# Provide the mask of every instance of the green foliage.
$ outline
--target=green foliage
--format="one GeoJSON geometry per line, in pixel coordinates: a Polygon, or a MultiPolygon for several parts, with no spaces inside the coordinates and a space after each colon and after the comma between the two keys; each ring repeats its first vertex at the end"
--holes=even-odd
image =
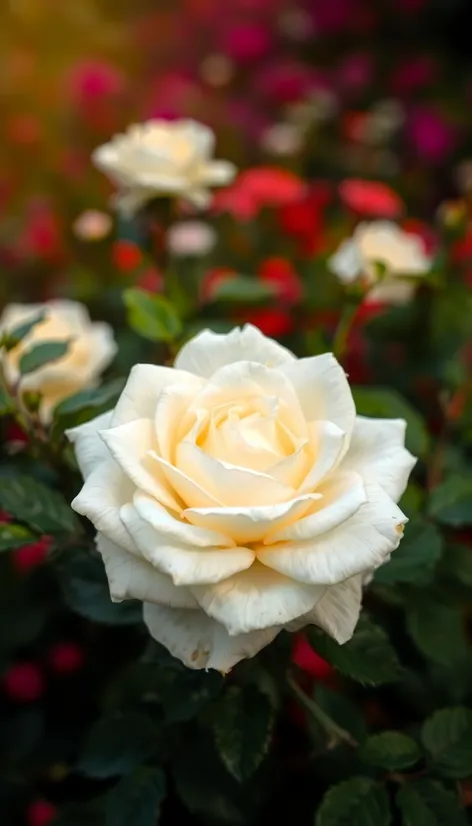
{"type": "Polygon", "coordinates": [[[129,776],[122,779],[109,793],[106,804],[106,826],[147,826],[155,826],[159,821],[160,806],[165,796],[165,778],[161,769],[150,767],[143,767],[132,772],[129,776]]]}
{"type": "Polygon", "coordinates": [[[71,396],[58,404],[54,411],[55,418],[60,421],[62,428],[71,427],[82,423],[112,408],[116,402],[124,386],[124,379],[115,379],[96,388],[85,390],[71,396]]]}
{"type": "Polygon", "coordinates": [[[441,556],[443,543],[441,534],[433,525],[427,522],[421,517],[413,517],[407,525],[405,530],[405,534],[398,548],[392,556],[389,562],[378,568],[375,574],[375,582],[390,585],[398,583],[414,583],[420,585],[427,585],[432,581],[436,565],[441,556]]]}
{"type": "Polygon", "coordinates": [[[465,635],[463,617],[459,607],[439,602],[428,595],[416,594],[408,602],[406,608],[406,624],[408,632],[416,646],[426,658],[443,665],[459,665],[467,660],[468,654],[468,647],[465,635]]]}
{"type": "Polygon", "coordinates": [[[261,281],[258,278],[241,275],[237,275],[227,279],[222,279],[212,290],[211,295],[211,299],[214,303],[218,301],[244,303],[257,303],[267,301],[275,296],[275,291],[273,286],[269,283],[261,281]]]}
{"type": "Polygon", "coordinates": [[[30,476],[21,475],[2,479],[0,485],[0,507],[20,522],[25,523],[29,528],[42,534],[77,534],[79,530],[79,523],[69,504],[59,492],[36,480],[30,476]]]}
{"type": "Polygon", "coordinates": [[[421,756],[421,751],[415,741],[411,738],[400,732],[392,731],[385,731],[368,738],[360,750],[361,759],[370,764],[391,771],[408,768],[417,763],[421,756]]]}
{"type": "Polygon", "coordinates": [[[429,511],[432,518],[445,525],[456,527],[472,523],[472,476],[455,475],[448,478],[434,489],[430,498],[429,511]]]}
{"type": "Polygon", "coordinates": [[[35,539],[34,535],[27,529],[21,525],[6,523],[4,524],[0,524],[0,552],[12,550],[33,542],[35,539]]]}
{"type": "Polygon", "coordinates": [[[133,330],[143,337],[152,341],[171,342],[181,333],[182,327],[181,322],[173,306],[165,297],[135,288],[125,290],[123,296],[128,315],[128,322],[133,330]]]}
{"type": "Polygon", "coordinates": [[[25,375],[35,371],[63,357],[67,352],[71,341],[44,341],[33,346],[20,357],[19,362],[19,369],[21,374],[25,375]]]}
{"type": "Polygon", "coordinates": [[[314,649],[325,659],[329,662],[342,674],[360,683],[376,685],[395,681],[400,676],[401,670],[395,651],[383,629],[376,625],[366,617],[362,617],[351,640],[341,646],[321,630],[313,627],[308,629],[308,637],[314,649]]]}
{"type": "Polygon", "coordinates": [[[358,415],[376,418],[398,418],[405,419],[407,423],[406,442],[407,447],[414,455],[422,457],[427,454],[429,446],[428,432],[424,420],[415,408],[411,405],[397,392],[388,388],[378,387],[354,387],[353,394],[358,415]]]}
{"type": "Polygon", "coordinates": [[[447,789],[439,782],[425,779],[421,779],[402,786],[396,797],[396,803],[401,813],[403,826],[467,826],[468,821],[456,795],[447,789]]]}
{"type": "Polygon", "coordinates": [[[0,347],[4,346],[7,351],[12,349],[30,333],[37,324],[44,320],[45,315],[44,312],[38,312],[33,318],[28,321],[14,327],[5,334],[0,341],[0,347]]]}
{"type": "Polygon", "coordinates": [[[159,729],[151,719],[142,713],[132,711],[124,714],[118,714],[100,719],[89,731],[79,759],[78,770],[89,777],[104,778],[127,774],[142,762],[153,756],[159,747],[159,729]]]}
{"type": "Polygon", "coordinates": [[[472,774],[472,711],[466,708],[458,707],[438,711],[424,723],[421,736],[424,747],[428,754],[433,769],[443,776],[451,778],[463,778],[472,774]]]}
{"type": "Polygon", "coordinates": [[[369,777],[358,776],[333,786],[326,794],[321,804],[316,817],[316,826],[388,826],[391,822],[391,816],[388,796],[386,790],[369,777]]]}
{"type": "Polygon", "coordinates": [[[213,732],[218,753],[229,772],[239,781],[245,780],[255,772],[268,750],[273,726],[273,714],[268,698],[252,686],[240,687],[232,686],[225,694],[218,706],[213,725],[213,732]]]}

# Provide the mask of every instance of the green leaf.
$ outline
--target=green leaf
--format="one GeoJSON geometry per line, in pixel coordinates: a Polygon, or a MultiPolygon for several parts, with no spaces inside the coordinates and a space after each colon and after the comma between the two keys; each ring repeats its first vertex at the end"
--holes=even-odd
{"type": "Polygon", "coordinates": [[[156,826],[159,821],[160,809],[166,793],[165,777],[161,769],[153,767],[143,767],[134,771],[127,777],[120,780],[107,796],[106,809],[106,826],[148,826],[156,826]]]}
{"type": "Polygon", "coordinates": [[[386,790],[369,777],[358,776],[337,784],[328,790],[323,799],[316,816],[316,826],[388,826],[391,821],[391,816],[388,796],[386,790]]]}
{"type": "Polygon", "coordinates": [[[138,334],[150,340],[169,342],[173,341],[182,332],[182,324],[173,306],[165,297],[136,288],[131,288],[124,291],[123,295],[128,314],[128,323],[138,334]]]}
{"type": "Polygon", "coordinates": [[[181,749],[175,756],[172,767],[173,778],[178,795],[189,811],[198,817],[198,822],[210,826],[248,826],[247,814],[243,809],[240,786],[226,770],[216,752],[213,742],[207,740],[200,735],[198,740],[183,743],[181,749]]]}
{"type": "Polygon", "coordinates": [[[138,712],[129,712],[124,714],[117,714],[98,720],[88,733],[78,761],[78,770],[83,774],[94,778],[103,779],[119,775],[124,775],[155,754],[159,745],[159,731],[151,718],[138,712]]]}
{"type": "Polygon", "coordinates": [[[127,600],[122,603],[115,603],[111,601],[108,584],[102,560],[98,554],[80,550],[73,554],[69,552],[56,561],[56,568],[63,596],[66,603],[72,611],[94,622],[115,625],[128,625],[140,623],[142,619],[141,603],[133,600],[127,600]]]}
{"type": "Polygon", "coordinates": [[[472,548],[465,545],[449,545],[446,549],[443,560],[444,566],[441,566],[441,574],[444,567],[444,574],[457,580],[467,587],[472,587],[472,548]]]}
{"type": "Polygon", "coordinates": [[[273,717],[272,709],[268,698],[251,685],[244,687],[233,685],[227,691],[218,706],[213,726],[213,732],[218,753],[229,772],[239,781],[249,778],[256,770],[267,753],[272,735],[273,717]]]}
{"type": "Polygon", "coordinates": [[[395,681],[401,675],[401,666],[385,632],[364,616],[360,620],[352,638],[345,645],[340,645],[320,629],[313,627],[309,628],[307,632],[310,643],[317,652],[340,672],[354,680],[366,684],[376,685],[395,681]]]}
{"type": "Polygon", "coordinates": [[[255,277],[241,275],[237,275],[227,279],[223,279],[211,290],[211,302],[221,301],[247,303],[256,303],[266,301],[274,297],[276,293],[274,286],[255,277]]]}
{"type": "Polygon", "coordinates": [[[472,774],[472,711],[464,707],[459,707],[439,710],[424,723],[421,736],[423,744],[429,756],[434,769],[445,777],[456,778],[463,778],[472,774]]]}
{"type": "Polygon", "coordinates": [[[402,786],[396,797],[396,803],[401,813],[403,826],[467,826],[467,818],[456,795],[443,787],[439,782],[426,779],[421,779],[402,786]]]}
{"type": "Polygon", "coordinates": [[[35,536],[27,529],[20,525],[8,523],[2,523],[0,526],[0,552],[13,550],[35,542],[35,536]]]}
{"type": "Polygon", "coordinates": [[[71,342],[69,339],[65,341],[45,341],[36,345],[22,355],[19,361],[19,371],[23,375],[33,372],[51,362],[58,360],[66,354],[71,342]]]}
{"type": "Polygon", "coordinates": [[[54,419],[59,422],[63,428],[76,426],[85,422],[114,407],[126,382],[120,378],[109,382],[97,388],[82,391],[60,402],[54,410],[54,419]]]}
{"type": "Polygon", "coordinates": [[[463,617],[459,608],[441,603],[436,600],[417,595],[408,600],[406,610],[406,625],[408,633],[417,647],[426,658],[442,665],[449,665],[466,660],[468,656],[468,648],[465,636],[463,617]]]}
{"type": "Polygon", "coordinates": [[[0,386],[0,416],[4,416],[8,415],[14,411],[14,404],[12,398],[10,397],[2,386],[0,386]]]}
{"type": "Polygon", "coordinates": [[[78,521],[70,506],[60,493],[28,476],[11,476],[0,485],[0,508],[11,514],[17,521],[26,523],[31,529],[42,534],[77,533],[80,529],[78,521]]]}
{"type": "Polygon", "coordinates": [[[402,396],[392,389],[379,387],[353,387],[352,391],[358,415],[376,418],[403,418],[407,421],[406,440],[406,447],[416,456],[424,457],[428,453],[429,443],[429,438],[426,425],[422,417],[413,406],[408,403],[402,396]]]}
{"type": "Polygon", "coordinates": [[[197,670],[186,669],[177,671],[169,682],[167,690],[160,693],[166,721],[170,723],[180,722],[191,719],[195,719],[199,712],[213,699],[218,695],[222,687],[224,680],[221,674],[213,670],[208,672],[197,670]]]}
{"type": "Polygon", "coordinates": [[[443,524],[455,527],[472,524],[472,476],[450,475],[446,480],[435,488],[431,495],[429,505],[429,512],[432,518],[443,524]]]}
{"type": "Polygon", "coordinates": [[[363,761],[390,771],[407,768],[417,763],[421,756],[421,750],[414,740],[401,732],[389,731],[384,732],[370,736],[360,749],[360,756],[363,761]]]}
{"type": "Polygon", "coordinates": [[[11,349],[17,345],[21,340],[25,338],[36,325],[44,320],[45,316],[45,312],[40,312],[29,320],[13,328],[6,333],[6,346],[7,350],[11,349]]]}
{"type": "Polygon", "coordinates": [[[346,695],[338,691],[332,691],[323,685],[317,685],[314,696],[315,701],[322,709],[343,728],[352,734],[355,739],[359,742],[364,741],[367,733],[366,723],[362,712],[346,695]]]}
{"type": "Polygon", "coordinates": [[[442,550],[442,538],[440,532],[431,524],[418,516],[412,518],[405,528],[405,533],[397,550],[393,553],[389,562],[379,567],[375,573],[374,581],[381,584],[414,583],[425,585],[432,581],[436,565],[441,556],[442,550]]]}

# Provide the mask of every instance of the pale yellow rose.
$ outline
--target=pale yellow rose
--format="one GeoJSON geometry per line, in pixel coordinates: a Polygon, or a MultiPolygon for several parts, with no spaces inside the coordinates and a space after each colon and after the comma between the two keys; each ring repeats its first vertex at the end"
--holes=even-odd
{"type": "Polygon", "coordinates": [[[50,421],[54,407],[61,401],[81,390],[95,385],[100,375],[112,360],[117,350],[111,327],[107,323],[91,321],[86,307],[80,303],[63,299],[51,301],[43,304],[9,304],[0,316],[0,335],[13,332],[15,328],[32,320],[42,314],[43,318],[12,350],[2,350],[2,365],[7,381],[12,385],[19,383],[21,393],[32,392],[41,394],[40,416],[44,423],[50,421]],[[65,355],[28,374],[21,376],[19,366],[20,357],[40,343],[69,340],[70,344],[65,355]]]}
{"type": "Polygon", "coordinates": [[[179,197],[199,208],[207,207],[210,199],[210,188],[230,183],[236,172],[234,165],[226,161],[213,160],[215,138],[211,129],[191,119],[174,121],[154,120],[130,126],[124,134],[117,135],[109,142],[96,149],[92,157],[94,162],[119,188],[116,203],[118,210],[132,215],[153,198],[166,196],[179,197]]]}
{"type": "Polygon", "coordinates": [[[250,325],[224,336],[205,331],[184,345],[173,368],[143,364],[134,367],[115,409],[69,432],[86,482],[72,507],[90,519],[97,530],[97,547],[103,558],[114,602],[135,598],[144,601],[144,618],[152,635],[190,668],[214,668],[225,672],[266,645],[284,628],[296,629],[310,623],[320,626],[342,644],[351,637],[359,616],[364,579],[387,560],[400,541],[406,518],[397,505],[416,459],[404,448],[405,421],[357,418],[351,391],[343,369],[331,354],[300,359],[250,325]]]}
{"type": "Polygon", "coordinates": [[[385,221],[359,224],[351,238],[344,240],[329,261],[330,268],[344,284],[353,283],[362,277],[370,287],[368,293],[368,300],[401,305],[409,302],[415,291],[418,277],[424,276],[431,268],[431,260],[425,251],[421,239],[404,231],[396,223],[385,221]],[[378,262],[386,267],[386,273],[378,284],[378,262]]]}

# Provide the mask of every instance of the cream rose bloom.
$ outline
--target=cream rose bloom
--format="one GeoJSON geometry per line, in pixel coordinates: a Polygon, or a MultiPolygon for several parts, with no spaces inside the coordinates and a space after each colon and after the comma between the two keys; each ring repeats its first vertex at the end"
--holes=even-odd
{"type": "Polygon", "coordinates": [[[152,636],[191,668],[213,668],[226,672],[242,658],[253,656],[284,628],[295,629],[310,623],[320,626],[341,643],[350,639],[360,614],[363,578],[384,562],[399,544],[406,518],[397,505],[415,460],[404,447],[405,421],[358,418],[344,371],[332,354],[300,359],[250,325],[224,336],[205,331],[183,346],[173,368],[142,364],[134,367],[115,409],[69,432],[86,482],[72,506],[94,523],[114,602],[135,598],[144,601],[144,618],[152,636]]]}
{"type": "Polygon", "coordinates": [[[359,224],[352,237],[343,241],[337,251],[329,260],[330,269],[338,276],[339,280],[346,284],[353,283],[361,277],[365,278],[371,287],[367,297],[369,301],[377,301],[399,305],[409,302],[416,288],[416,277],[423,275],[431,269],[431,261],[425,252],[420,238],[405,232],[395,223],[386,221],[359,224]],[[386,273],[382,281],[376,284],[377,278],[376,262],[386,266],[386,273]]]}
{"type": "Polygon", "coordinates": [[[117,135],[109,142],[96,149],[92,156],[95,165],[107,175],[119,188],[116,203],[119,210],[132,215],[147,202],[156,197],[169,196],[180,197],[197,207],[204,208],[210,201],[209,188],[229,184],[234,177],[236,169],[230,162],[212,160],[215,138],[211,129],[191,119],[171,122],[163,120],[154,120],[130,126],[126,133],[117,135]]]}
{"type": "Polygon", "coordinates": [[[51,419],[53,409],[59,402],[81,390],[95,385],[101,373],[113,359],[117,349],[111,326],[102,322],[92,322],[85,306],[80,303],[64,299],[51,301],[43,304],[9,304],[0,317],[0,339],[4,333],[11,333],[19,326],[32,320],[42,314],[44,318],[12,349],[1,353],[2,364],[6,379],[12,385],[19,383],[21,392],[35,392],[41,394],[40,417],[45,424],[51,419]],[[22,355],[41,343],[70,340],[68,351],[60,358],[22,377],[19,371],[19,361],[22,355]]]}

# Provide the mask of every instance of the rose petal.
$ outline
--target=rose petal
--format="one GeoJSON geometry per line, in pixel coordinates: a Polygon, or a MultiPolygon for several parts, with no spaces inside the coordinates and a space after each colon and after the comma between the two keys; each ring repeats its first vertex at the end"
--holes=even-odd
{"type": "Polygon", "coordinates": [[[136,548],[120,520],[119,513],[120,507],[132,500],[135,489],[134,484],[128,479],[119,466],[111,456],[95,467],[87,478],[80,492],[71,503],[72,508],[80,514],[87,517],[94,525],[97,530],[101,532],[109,539],[132,553],[137,553],[136,548]]]}
{"type": "Polygon", "coordinates": [[[313,501],[321,498],[321,494],[316,493],[299,497],[293,500],[276,505],[263,506],[246,508],[194,508],[185,510],[183,516],[194,524],[214,531],[218,531],[232,538],[239,543],[247,543],[262,540],[268,532],[283,528],[303,516],[313,501]]]}
{"type": "Polygon", "coordinates": [[[106,367],[111,363],[118,350],[118,346],[114,338],[113,330],[111,326],[103,322],[96,322],[91,325],[89,337],[90,339],[90,347],[92,356],[89,367],[86,371],[90,376],[95,377],[101,374],[106,367]]]}
{"type": "Polygon", "coordinates": [[[180,544],[186,544],[200,548],[211,547],[235,547],[234,539],[230,536],[205,527],[195,527],[188,522],[176,518],[154,499],[138,490],[134,496],[133,503],[140,517],[147,522],[160,534],[166,537],[168,541],[173,540],[180,544]]]}
{"type": "Polygon", "coordinates": [[[236,328],[227,334],[218,334],[206,329],[184,345],[180,351],[175,361],[176,368],[208,378],[212,376],[222,366],[243,360],[257,362],[273,367],[277,367],[288,362],[294,362],[295,358],[291,352],[274,341],[265,337],[257,328],[251,325],[246,325],[242,328],[236,328]]]}
{"type": "MultiPolygon", "coordinates": [[[[336,472],[317,488],[317,493],[322,496],[311,505],[309,514],[279,530],[271,531],[264,539],[264,545],[271,545],[285,541],[308,541],[337,527],[354,515],[367,500],[367,496],[361,476],[353,472],[336,472]]],[[[260,560],[265,561],[262,555],[260,560]]]]}
{"type": "Polygon", "coordinates": [[[349,436],[352,431],[355,420],[355,407],[351,391],[344,371],[332,353],[300,359],[281,366],[280,370],[291,382],[295,389],[303,411],[307,421],[327,420],[335,424],[349,436]]]}
{"type": "Polygon", "coordinates": [[[287,623],[313,609],[326,590],[324,586],[305,585],[282,576],[258,563],[254,563],[250,568],[213,585],[192,586],[192,592],[201,606],[208,615],[224,625],[228,632],[232,636],[287,623]]]}
{"type": "Polygon", "coordinates": [[[186,506],[195,507],[205,507],[222,506],[222,502],[212,496],[205,490],[194,480],[165,460],[155,452],[153,451],[149,454],[152,459],[163,471],[172,488],[186,506]]]}
{"type": "Polygon", "coordinates": [[[100,435],[117,463],[130,480],[140,489],[153,496],[165,506],[177,511],[181,510],[181,505],[176,499],[165,476],[150,456],[157,446],[154,422],[149,419],[138,419],[122,425],[101,431],[100,435]]]}
{"type": "Polygon", "coordinates": [[[313,452],[316,457],[315,462],[298,489],[300,494],[312,492],[328,473],[334,470],[344,451],[346,442],[346,433],[330,421],[321,421],[309,423],[310,440],[313,452]]]}
{"type": "Polygon", "coordinates": [[[85,480],[97,465],[109,457],[109,452],[107,448],[99,434],[100,430],[109,428],[113,411],[108,411],[83,424],[65,431],[66,435],[74,447],[79,467],[85,480]]]}
{"type": "Polygon", "coordinates": [[[362,576],[355,576],[341,583],[329,587],[324,595],[312,611],[305,616],[306,624],[313,624],[320,627],[340,644],[344,644],[352,637],[359,618],[362,602],[362,576]]]}
{"type": "Polygon", "coordinates": [[[182,384],[189,388],[195,388],[195,393],[203,385],[194,375],[169,367],[143,364],[139,364],[134,366],[130,373],[128,380],[116,405],[112,421],[112,426],[118,426],[137,419],[145,418],[154,420],[158,399],[163,389],[173,384],[182,384]]]}
{"type": "Polygon", "coordinates": [[[233,163],[226,161],[213,161],[205,168],[204,179],[205,186],[216,186],[228,184],[233,180],[237,171],[236,167],[233,163]]]}
{"type": "Polygon", "coordinates": [[[246,548],[195,548],[169,540],[165,535],[161,534],[141,518],[133,505],[125,505],[120,512],[121,519],[133,540],[144,557],[161,572],[170,576],[174,584],[178,586],[205,583],[215,583],[249,567],[255,559],[255,552],[246,548]]]}
{"type": "Polygon", "coordinates": [[[404,446],[406,422],[400,419],[376,419],[357,416],[349,449],[343,460],[340,470],[355,470],[368,482],[377,482],[394,501],[398,501],[406,488],[409,476],[417,460],[404,446]]]}
{"type": "Polygon", "coordinates": [[[387,557],[399,544],[402,534],[402,529],[407,519],[401,511],[377,484],[365,485],[368,501],[351,517],[337,527],[318,536],[314,540],[298,541],[288,541],[280,544],[257,549],[258,559],[266,565],[282,574],[299,582],[330,585],[336,584],[354,575],[376,568],[385,562],[387,557]]]}
{"type": "Polygon", "coordinates": [[[166,606],[174,609],[191,608],[196,608],[198,604],[189,589],[175,586],[170,578],[157,571],[149,562],[132,555],[99,533],[97,537],[97,547],[103,558],[110,589],[111,601],[118,602],[128,599],[135,599],[166,606]]]}
{"type": "Polygon", "coordinates": [[[272,641],[279,632],[280,628],[270,628],[247,634],[230,637],[223,626],[211,619],[201,610],[176,610],[144,603],[143,617],[152,637],[167,648],[171,654],[181,660],[186,667],[194,669],[216,669],[226,674],[239,661],[253,656],[272,641]]]}

